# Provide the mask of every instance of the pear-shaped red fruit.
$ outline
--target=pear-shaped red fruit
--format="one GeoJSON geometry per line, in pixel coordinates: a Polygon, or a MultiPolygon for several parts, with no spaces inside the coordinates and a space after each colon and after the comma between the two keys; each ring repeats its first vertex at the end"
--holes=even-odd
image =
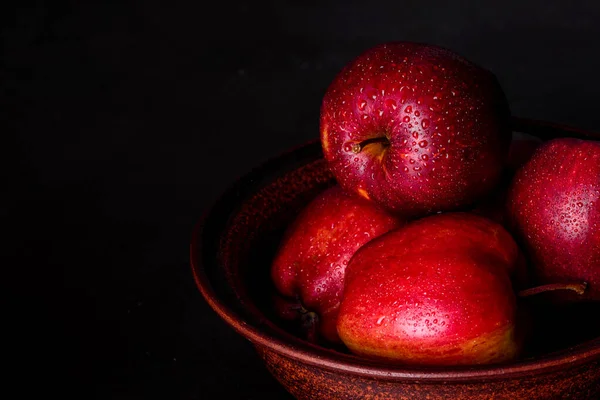
{"type": "Polygon", "coordinates": [[[530,259],[534,278],[541,284],[573,282],[587,282],[588,286],[585,294],[581,296],[570,293],[560,293],[563,300],[587,299],[600,300],[600,143],[594,141],[569,138],[553,139],[542,145],[533,156],[518,172],[512,184],[508,198],[508,211],[511,224],[518,239],[522,241],[526,252],[530,259]]]}
{"type": "Polygon", "coordinates": [[[456,209],[471,204],[489,192],[498,182],[507,157],[511,136],[509,121],[510,112],[501,87],[493,74],[446,49],[424,44],[397,42],[379,45],[366,51],[344,67],[331,84],[324,96],[321,109],[320,130],[323,153],[340,185],[345,189],[372,200],[388,209],[408,217],[417,217],[432,212],[456,209]]]}
{"type": "Polygon", "coordinates": [[[364,356],[412,365],[468,365],[498,363],[514,359],[520,353],[522,338],[517,322],[517,304],[512,281],[521,276],[524,265],[518,248],[511,236],[502,226],[483,217],[468,213],[447,213],[424,218],[381,236],[361,248],[355,255],[348,266],[343,300],[340,309],[337,328],[342,340],[352,352],[364,356]]]}
{"type": "Polygon", "coordinates": [[[337,316],[342,293],[346,267],[350,259],[359,248],[374,238],[400,225],[398,219],[358,196],[346,194],[337,184],[322,193],[306,206],[294,222],[287,230],[272,265],[271,273],[273,281],[278,292],[282,297],[275,301],[276,310],[281,317],[289,320],[295,317],[301,321],[308,339],[316,341],[321,337],[331,342],[339,342],[336,327],[337,316]]]}

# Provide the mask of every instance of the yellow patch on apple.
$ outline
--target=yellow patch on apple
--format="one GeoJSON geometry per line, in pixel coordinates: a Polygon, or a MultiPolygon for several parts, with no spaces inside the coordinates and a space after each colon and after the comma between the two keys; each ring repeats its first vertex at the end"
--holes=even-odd
{"type": "Polygon", "coordinates": [[[321,142],[324,153],[329,151],[328,130],[326,125],[325,124],[322,129],[321,136],[321,142]]]}
{"type": "Polygon", "coordinates": [[[359,195],[367,200],[370,200],[370,197],[366,190],[362,188],[358,188],[358,193],[359,195]]]}

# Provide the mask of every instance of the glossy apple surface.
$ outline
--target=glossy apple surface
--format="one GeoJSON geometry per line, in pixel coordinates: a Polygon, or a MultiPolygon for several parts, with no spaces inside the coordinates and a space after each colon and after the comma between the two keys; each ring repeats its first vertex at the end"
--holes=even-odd
{"type": "Polygon", "coordinates": [[[464,365],[496,363],[514,359],[519,354],[521,343],[520,334],[517,330],[517,306],[511,278],[516,280],[522,267],[519,249],[508,232],[500,225],[477,215],[466,213],[449,213],[423,218],[383,235],[361,248],[355,255],[348,266],[344,294],[337,325],[339,335],[351,351],[359,355],[413,365],[464,365]]]}
{"type": "Polygon", "coordinates": [[[399,42],[380,45],[368,50],[347,65],[335,78],[323,98],[320,125],[321,142],[324,154],[341,186],[404,216],[415,217],[434,212],[454,209],[470,204],[490,191],[498,182],[507,158],[511,135],[509,124],[509,109],[504,95],[494,75],[447,50],[429,45],[399,42]]]}
{"type": "Polygon", "coordinates": [[[271,276],[277,290],[282,297],[276,301],[277,312],[283,318],[290,320],[296,316],[301,319],[305,330],[315,328],[320,337],[332,342],[339,342],[336,327],[337,315],[341,298],[346,267],[351,257],[360,247],[374,238],[400,225],[400,220],[357,196],[347,194],[337,185],[322,193],[309,204],[305,208],[286,232],[272,265],[271,276]]]}
{"type": "MultiPolygon", "coordinates": [[[[523,242],[526,252],[530,259],[534,276],[539,283],[563,283],[573,281],[584,281],[588,283],[588,288],[584,298],[600,301],[600,142],[567,138],[551,140],[541,146],[534,154],[530,161],[518,171],[509,193],[508,208],[511,223],[518,238],[523,242]]],[[[561,294],[565,299],[568,294],[561,294]]]]}

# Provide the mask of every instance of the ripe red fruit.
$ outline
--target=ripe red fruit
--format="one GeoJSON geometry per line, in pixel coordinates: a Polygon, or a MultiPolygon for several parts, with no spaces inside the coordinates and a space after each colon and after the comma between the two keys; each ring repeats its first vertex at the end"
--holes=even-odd
{"type": "Polygon", "coordinates": [[[400,225],[399,220],[358,196],[347,194],[337,185],[325,191],[307,205],[286,232],[272,265],[271,274],[277,291],[288,300],[278,298],[275,304],[277,312],[281,317],[290,320],[295,316],[302,321],[305,332],[311,340],[315,339],[315,333],[331,342],[339,342],[336,327],[337,315],[341,298],[346,267],[353,254],[363,245],[372,239],[400,225]]]}
{"type": "MultiPolygon", "coordinates": [[[[529,161],[518,172],[511,187],[508,198],[508,211],[514,232],[523,243],[531,262],[534,277],[542,284],[573,282],[588,282],[588,289],[582,298],[600,300],[600,142],[567,138],[550,140],[540,147],[529,161]]],[[[566,299],[576,295],[568,293],[561,293],[562,298],[566,299]]]]}
{"type": "Polygon", "coordinates": [[[372,200],[395,212],[412,217],[442,210],[450,210],[470,204],[491,190],[498,182],[506,160],[511,136],[508,105],[502,90],[493,74],[486,70],[445,49],[429,45],[399,42],[380,45],[365,52],[345,67],[332,82],[323,99],[321,111],[321,141],[324,154],[341,186],[345,189],[372,200]]]}
{"type": "Polygon", "coordinates": [[[447,213],[420,219],[381,236],[361,248],[352,259],[347,270],[344,295],[338,319],[338,333],[345,344],[356,354],[415,365],[433,365],[486,364],[512,360],[519,354],[522,342],[521,330],[517,325],[517,307],[511,279],[520,279],[524,266],[518,247],[508,232],[500,225],[477,215],[468,213],[447,213]]]}

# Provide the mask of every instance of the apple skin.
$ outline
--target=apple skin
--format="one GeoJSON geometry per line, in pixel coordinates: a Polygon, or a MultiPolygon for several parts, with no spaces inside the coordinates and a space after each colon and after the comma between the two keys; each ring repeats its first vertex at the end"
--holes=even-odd
{"type": "Polygon", "coordinates": [[[512,133],[509,126],[510,112],[504,93],[494,75],[445,49],[417,43],[396,42],[379,45],[366,51],[343,68],[326,91],[321,108],[320,135],[323,152],[339,184],[346,190],[356,193],[406,217],[412,218],[435,212],[457,209],[470,204],[490,191],[498,182],[506,162],[512,133]],[[367,145],[364,140],[376,140],[367,145]]]}
{"type": "Polygon", "coordinates": [[[329,342],[340,342],[336,328],[337,313],[341,299],[346,266],[352,256],[359,248],[372,239],[401,225],[400,220],[396,217],[355,195],[345,193],[339,185],[335,185],[322,193],[307,205],[287,230],[272,264],[271,276],[277,290],[283,298],[277,301],[276,311],[283,319],[292,320],[295,310],[299,319],[306,325],[306,315],[316,315],[317,333],[329,342]]]}
{"type": "Polygon", "coordinates": [[[518,326],[517,302],[511,279],[516,279],[524,265],[518,247],[508,232],[500,225],[483,217],[468,213],[448,213],[423,218],[376,238],[358,251],[348,265],[343,299],[338,318],[338,334],[352,352],[362,356],[410,365],[429,365],[433,366],[466,365],[498,363],[514,359],[521,352],[523,337],[518,326]]]}
{"type": "Polygon", "coordinates": [[[509,191],[507,206],[511,227],[517,239],[521,241],[531,264],[533,278],[540,284],[574,282],[588,282],[587,292],[582,296],[562,292],[554,298],[566,301],[579,300],[600,300],[600,143],[592,141],[569,138],[549,140],[536,151],[531,159],[517,173],[509,191]]]}

